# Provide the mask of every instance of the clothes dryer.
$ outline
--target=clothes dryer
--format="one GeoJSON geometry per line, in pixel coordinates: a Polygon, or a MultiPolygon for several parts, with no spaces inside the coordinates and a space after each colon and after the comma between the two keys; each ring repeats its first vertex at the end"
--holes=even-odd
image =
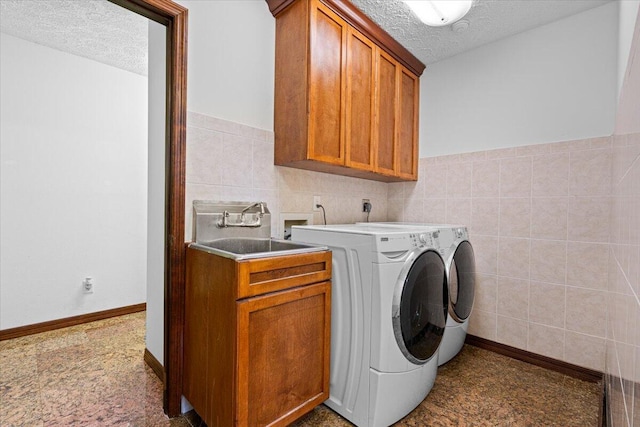
{"type": "Polygon", "coordinates": [[[332,250],[332,304],[330,397],[325,404],[359,427],[386,427],[399,420],[418,406],[432,388],[437,374],[438,350],[446,326],[448,299],[445,262],[437,249],[439,245],[436,233],[423,232],[419,234],[379,226],[350,224],[322,226],[293,226],[292,241],[326,245],[332,250]]]}
{"type": "Polygon", "coordinates": [[[432,233],[438,233],[439,250],[445,260],[447,277],[449,289],[449,304],[447,324],[438,354],[438,365],[446,363],[458,354],[464,345],[468,328],[469,318],[471,314],[474,300],[476,279],[474,254],[472,246],[469,240],[468,231],[465,226],[445,224],[407,223],[360,223],[405,230],[414,233],[428,232],[432,233]]]}

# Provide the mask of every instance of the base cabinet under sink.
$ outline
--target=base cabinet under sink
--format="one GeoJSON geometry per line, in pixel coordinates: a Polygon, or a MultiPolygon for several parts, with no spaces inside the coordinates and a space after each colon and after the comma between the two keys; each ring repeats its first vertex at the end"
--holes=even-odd
{"type": "Polygon", "coordinates": [[[187,264],[184,351],[184,395],[209,427],[252,426],[286,426],[310,411],[329,397],[330,319],[331,305],[331,251],[239,261],[225,258],[192,248],[187,248],[187,264]]]}

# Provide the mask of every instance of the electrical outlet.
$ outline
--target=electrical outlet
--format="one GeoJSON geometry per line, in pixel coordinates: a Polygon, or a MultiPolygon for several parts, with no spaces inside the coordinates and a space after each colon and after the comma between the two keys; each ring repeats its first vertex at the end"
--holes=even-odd
{"type": "Polygon", "coordinates": [[[84,293],[88,294],[93,293],[94,285],[93,278],[89,277],[86,277],[83,281],[83,289],[84,293]]]}
{"type": "Polygon", "coordinates": [[[321,197],[319,196],[314,196],[313,199],[313,211],[320,211],[320,208],[317,206],[321,204],[321,197]]]}
{"type": "Polygon", "coordinates": [[[370,212],[372,207],[371,202],[370,204],[370,199],[362,199],[362,212],[370,212]]]}

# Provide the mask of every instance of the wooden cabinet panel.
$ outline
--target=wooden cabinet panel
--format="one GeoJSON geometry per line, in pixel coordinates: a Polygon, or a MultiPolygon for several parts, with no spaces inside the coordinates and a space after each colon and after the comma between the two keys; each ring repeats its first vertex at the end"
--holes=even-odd
{"type": "Polygon", "coordinates": [[[376,122],[376,131],[377,147],[375,168],[376,172],[392,175],[395,173],[396,157],[396,139],[397,131],[396,127],[397,105],[397,63],[382,51],[378,51],[377,71],[376,122]]]}
{"type": "Polygon", "coordinates": [[[330,283],[325,282],[245,300],[238,302],[238,346],[239,360],[248,361],[238,367],[238,401],[244,404],[238,405],[237,424],[252,426],[287,425],[328,398],[330,320],[330,283]],[[327,368],[322,371],[319,366],[327,368]]]}
{"type": "Polygon", "coordinates": [[[185,316],[183,393],[210,427],[227,427],[233,425],[236,387],[233,370],[237,362],[235,333],[236,329],[236,288],[231,285],[235,279],[236,266],[233,260],[216,256],[216,263],[212,263],[212,255],[199,250],[188,248],[186,258],[185,316]]]}
{"type": "Polygon", "coordinates": [[[399,102],[399,115],[398,150],[397,173],[398,176],[410,179],[417,179],[418,149],[417,129],[418,127],[418,106],[419,98],[417,78],[401,66],[400,69],[399,102]]]}
{"type": "Polygon", "coordinates": [[[307,65],[308,46],[306,40],[308,39],[307,26],[309,10],[305,2],[299,1],[292,4],[276,19],[275,79],[274,108],[276,112],[274,116],[274,131],[278,142],[275,146],[275,164],[285,164],[298,161],[306,161],[308,148],[307,142],[308,136],[308,72],[307,65]]]}
{"type": "Polygon", "coordinates": [[[330,252],[315,253],[259,259],[248,262],[238,263],[238,298],[244,298],[282,290],[306,284],[329,280],[331,276],[331,263],[332,257],[330,252]]]}
{"type": "Polygon", "coordinates": [[[346,34],[346,23],[318,1],[311,10],[311,47],[310,70],[310,99],[309,122],[310,126],[309,147],[309,158],[335,164],[344,164],[343,129],[344,71],[344,49],[346,34]]]}
{"type": "Polygon", "coordinates": [[[373,170],[374,154],[373,122],[374,118],[374,95],[375,47],[373,43],[358,32],[353,29],[349,28],[347,35],[347,65],[346,69],[347,79],[346,116],[345,120],[346,128],[345,154],[347,166],[367,170],[373,170]]]}

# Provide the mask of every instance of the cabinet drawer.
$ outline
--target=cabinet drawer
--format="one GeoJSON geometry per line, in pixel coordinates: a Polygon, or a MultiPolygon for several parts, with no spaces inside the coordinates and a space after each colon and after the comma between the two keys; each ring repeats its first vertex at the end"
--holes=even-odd
{"type": "Polygon", "coordinates": [[[312,253],[244,261],[238,263],[238,299],[254,296],[304,285],[329,280],[331,276],[331,251],[326,251],[312,253]]]}

